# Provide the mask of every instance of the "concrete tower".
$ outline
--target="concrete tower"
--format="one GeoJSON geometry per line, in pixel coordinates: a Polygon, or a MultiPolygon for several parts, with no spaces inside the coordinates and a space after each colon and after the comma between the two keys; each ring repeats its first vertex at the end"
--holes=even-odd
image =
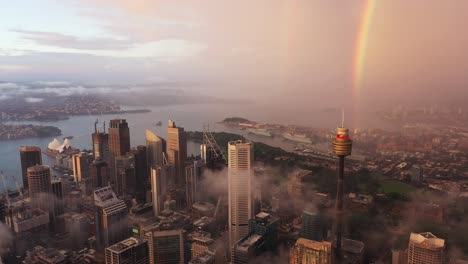
{"type": "Polygon", "coordinates": [[[253,169],[252,165],[253,161],[253,144],[249,142],[237,141],[232,141],[228,143],[228,185],[229,207],[229,244],[231,251],[239,240],[248,235],[248,225],[249,221],[253,216],[253,196],[252,191],[253,169]]]}
{"type": "Polygon", "coordinates": [[[352,142],[349,136],[349,130],[346,128],[344,128],[344,117],[343,119],[342,126],[337,129],[336,135],[334,139],[332,144],[334,153],[338,156],[338,172],[337,193],[335,209],[336,209],[336,225],[335,229],[336,239],[336,256],[338,259],[341,257],[342,237],[342,229],[343,207],[343,192],[344,170],[344,165],[345,157],[351,154],[352,146],[352,142]]]}

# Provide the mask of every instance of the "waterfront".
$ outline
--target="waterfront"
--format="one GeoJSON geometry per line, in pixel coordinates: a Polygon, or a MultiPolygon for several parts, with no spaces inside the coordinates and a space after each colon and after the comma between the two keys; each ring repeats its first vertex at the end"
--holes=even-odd
{"type": "MultiPolygon", "coordinates": [[[[209,124],[212,131],[225,131],[240,134],[254,141],[258,141],[292,151],[297,144],[293,142],[289,142],[277,137],[272,138],[250,134],[245,130],[231,127],[218,123],[226,117],[239,116],[260,122],[274,122],[289,125],[294,124],[315,127],[324,127],[333,129],[340,119],[340,113],[332,112],[324,112],[319,109],[307,112],[297,113],[292,109],[280,110],[276,107],[266,107],[253,104],[240,105],[236,104],[194,104],[190,105],[180,105],[156,107],[148,107],[152,112],[102,115],[71,116],[70,119],[50,122],[11,122],[11,124],[35,124],[55,126],[61,129],[63,135],[57,138],[62,141],[62,136],[73,136],[72,142],[73,146],[82,149],[91,149],[91,133],[93,132],[95,119],[99,119],[101,127],[103,121],[108,121],[115,118],[124,118],[129,122],[132,148],[145,143],[145,129],[150,129],[166,139],[166,127],[168,119],[173,119],[177,125],[184,127],[186,131],[201,131],[204,124],[209,124]],[[158,121],[162,121],[162,126],[156,126],[158,121]]],[[[24,145],[40,146],[43,151],[54,137],[44,137],[5,141],[0,141],[0,168],[7,176],[14,175],[21,184],[21,172],[18,148],[24,145]]],[[[199,155],[199,145],[188,141],[188,154],[199,155]]],[[[7,180],[8,188],[14,188],[14,182],[7,180]]],[[[43,155],[45,163],[51,164],[52,160],[43,155]]],[[[374,118],[374,126],[379,123],[374,118]]],[[[125,109],[132,109],[129,107],[121,107],[125,109]]],[[[0,185],[1,191],[4,185],[0,185]]]]}

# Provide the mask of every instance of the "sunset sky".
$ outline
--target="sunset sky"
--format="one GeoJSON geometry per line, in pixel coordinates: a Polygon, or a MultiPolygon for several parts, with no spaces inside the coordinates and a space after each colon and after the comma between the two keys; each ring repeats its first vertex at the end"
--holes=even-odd
{"type": "Polygon", "coordinates": [[[325,0],[188,1],[176,0],[17,0],[3,1],[0,11],[0,81],[13,83],[23,81],[60,81],[93,84],[149,84],[186,83],[188,88],[218,96],[255,97],[267,100],[281,97],[298,103],[311,98],[317,100],[336,97],[340,100],[353,97],[363,101],[372,101],[377,98],[388,100],[409,98],[414,100],[459,98],[467,94],[468,70],[468,34],[467,27],[468,1],[462,0],[445,1],[435,0],[325,0]]]}

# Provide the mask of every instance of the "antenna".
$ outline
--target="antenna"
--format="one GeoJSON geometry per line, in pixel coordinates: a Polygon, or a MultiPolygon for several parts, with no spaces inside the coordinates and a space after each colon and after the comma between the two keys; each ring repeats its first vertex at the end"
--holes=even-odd
{"type": "Polygon", "coordinates": [[[342,122],[341,127],[344,128],[344,122],[345,116],[344,109],[342,109],[342,122]]]}

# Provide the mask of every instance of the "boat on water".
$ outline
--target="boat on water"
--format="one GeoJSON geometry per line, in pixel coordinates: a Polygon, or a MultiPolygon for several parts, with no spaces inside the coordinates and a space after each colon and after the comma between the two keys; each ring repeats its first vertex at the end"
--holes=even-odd
{"type": "Polygon", "coordinates": [[[257,135],[269,137],[272,137],[272,134],[267,130],[263,128],[250,128],[248,129],[249,133],[251,133],[257,135]]]}
{"type": "Polygon", "coordinates": [[[304,134],[296,134],[288,133],[284,133],[282,134],[283,138],[284,138],[291,141],[303,143],[308,144],[312,144],[312,140],[309,138],[304,134]]]}
{"type": "Polygon", "coordinates": [[[162,126],[162,122],[160,121],[159,120],[156,124],[156,126],[162,126]]]}
{"type": "Polygon", "coordinates": [[[63,140],[69,139],[73,139],[75,137],[73,136],[65,136],[67,137],[63,137],[63,140]]]}

